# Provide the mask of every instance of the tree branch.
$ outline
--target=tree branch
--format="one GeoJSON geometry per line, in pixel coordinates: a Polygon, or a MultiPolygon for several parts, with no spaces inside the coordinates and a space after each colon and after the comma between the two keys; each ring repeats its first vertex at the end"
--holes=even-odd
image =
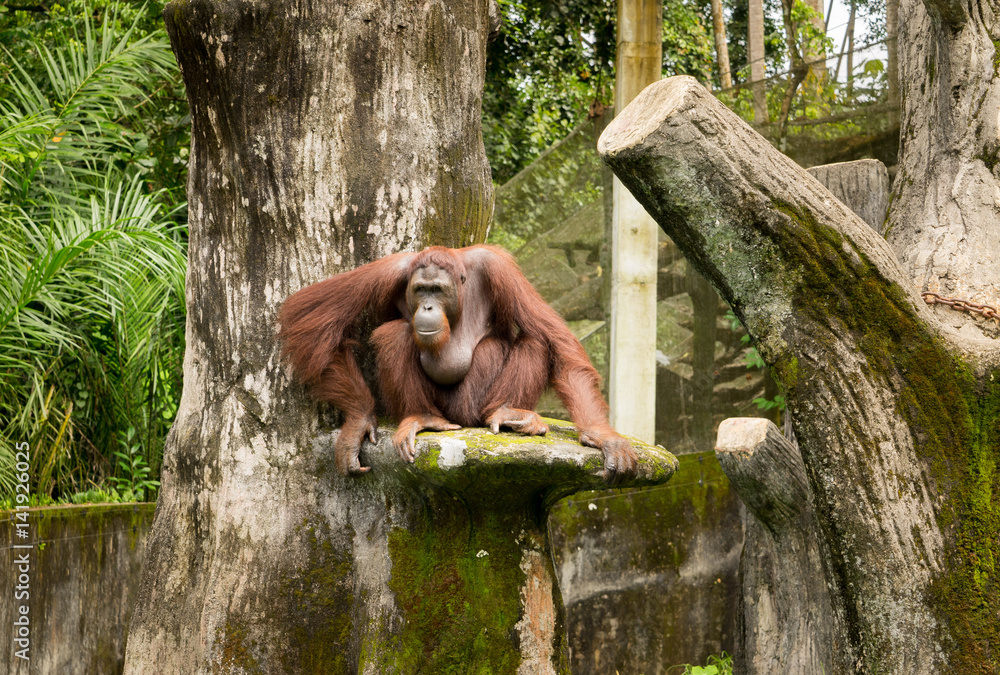
{"type": "Polygon", "coordinates": [[[925,312],[917,294],[906,290],[910,285],[886,243],[809,174],[775,148],[689,76],[664,79],[648,87],[609,126],[600,139],[598,151],[622,181],[679,246],[694,266],[715,284],[756,340],[766,363],[779,365],[783,356],[792,357],[788,350],[793,313],[806,313],[832,331],[823,315],[831,311],[847,319],[858,308],[850,306],[857,296],[844,290],[871,283],[879,292],[865,294],[864,303],[890,303],[912,318],[925,312]]]}

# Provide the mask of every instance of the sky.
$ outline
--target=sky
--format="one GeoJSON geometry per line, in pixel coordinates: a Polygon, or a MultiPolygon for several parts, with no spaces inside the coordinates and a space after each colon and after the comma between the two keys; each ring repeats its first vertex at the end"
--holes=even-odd
{"type": "MultiPolygon", "coordinates": [[[[841,0],[835,0],[827,24],[828,28],[827,34],[833,41],[835,55],[840,53],[850,14],[850,4],[841,0]]],[[[883,45],[879,45],[868,50],[862,55],[855,54],[855,69],[866,59],[878,58],[884,60],[887,56],[883,45]]],[[[855,19],[855,48],[862,46],[865,32],[867,27],[865,22],[859,18],[855,19]]],[[[842,60],[838,81],[846,80],[846,58],[842,60]]],[[[830,66],[831,69],[836,66],[836,58],[830,66]]],[[[829,0],[824,0],[827,8],[829,8],[829,0]]]]}

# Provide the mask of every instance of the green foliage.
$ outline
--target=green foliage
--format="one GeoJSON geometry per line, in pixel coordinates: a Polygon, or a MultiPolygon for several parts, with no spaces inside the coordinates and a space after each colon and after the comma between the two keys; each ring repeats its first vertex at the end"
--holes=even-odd
{"type": "MultiPolygon", "coordinates": [[[[505,183],[553,144],[562,139],[591,114],[598,114],[613,102],[616,37],[616,3],[612,0],[500,0],[503,21],[500,34],[489,46],[483,105],[483,135],[495,182],[505,183]]],[[[704,81],[711,81],[714,56],[710,16],[696,0],[666,0],[664,7],[663,42],[663,75],[690,74],[704,81]]]]}
{"type": "MultiPolygon", "coordinates": [[[[766,102],[771,123],[757,129],[784,152],[804,166],[833,161],[830,157],[843,160],[871,156],[871,149],[863,144],[892,132],[888,110],[888,84],[884,61],[875,58],[865,59],[863,53],[857,53],[851,79],[833,80],[831,71],[826,79],[819,79],[811,72],[800,86],[796,86],[791,99],[786,124],[780,124],[782,105],[793,82],[793,73],[782,73],[765,80],[766,102]]],[[[717,94],[718,98],[746,121],[753,122],[754,115],[751,91],[748,87],[739,86],[717,94]]],[[[891,163],[891,157],[879,156],[883,160],[891,163]]]]}
{"type": "Polygon", "coordinates": [[[503,21],[500,34],[489,46],[483,105],[483,135],[495,182],[504,183],[535,158],[547,147],[566,136],[585,116],[592,101],[610,105],[613,97],[615,43],[615,3],[590,0],[499,0],[503,21]]]}
{"type": "Polygon", "coordinates": [[[790,14],[796,42],[796,48],[799,56],[806,57],[817,55],[821,58],[832,51],[834,47],[831,39],[826,35],[825,30],[814,23],[817,19],[822,25],[823,17],[814,8],[806,4],[801,0],[794,0],[790,7],[790,14]]]}
{"type": "MultiPolygon", "coordinates": [[[[77,492],[62,494],[58,500],[49,495],[35,493],[30,496],[26,506],[31,507],[47,506],[61,504],[74,504],[79,505],[92,504],[131,503],[144,500],[142,495],[137,495],[130,490],[120,492],[114,487],[105,486],[101,487],[95,487],[77,492]]],[[[13,497],[0,498],[0,511],[16,509],[17,504],[13,497]]]]}
{"type": "MultiPolygon", "coordinates": [[[[750,70],[747,42],[748,28],[748,5],[747,1],[724,0],[723,5],[728,18],[726,29],[731,71],[734,84],[740,84],[749,80],[750,70]]],[[[765,71],[770,76],[777,74],[785,69],[785,41],[783,33],[783,25],[780,20],[781,12],[781,0],[764,0],[765,71]]]]}
{"type": "Polygon", "coordinates": [[[681,0],[664,0],[663,7],[664,18],[663,29],[663,77],[683,74],[690,75],[705,83],[712,84],[715,59],[715,49],[712,35],[711,12],[710,8],[702,8],[693,2],[681,0]]]}
{"type": "MultiPolygon", "coordinates": [[[[750,345],[751,339],[739,319],[730,308],[725,315],[725,319],[729,322],[731,330],[744,333],[740,336],[741,343],[749,346],[744,355],[744,363],[748,369],[764,369],[766,365],[756,348],[750,345]]],[[[759,410],[768,411],[774,410],[783,411],[785,407],[785,400],[783,394],[776,394],[773,398],[757,397],[752,400],[759,410]]]]}
{"type": "Polygon", "coordinates": [[[863,43],[881,42],[887,38],[887,25],[886,0],[855,0],[857,8],[858,15],[865,24],[866,30],[859,40],[863,43]]]}
{"type": "Polygon", "coordinates": [[[689,664],[685,664],[668,668],[667,673],[680,668],[679,675],[732,675],[733,671],[733,661],[732,656],[723,651],[720,656],[710,655],[707,660],[705,666],[698,666],[689,664]]]}
{"type": "Polygon", "coordinates": [[[110,482],[124,494],[132,496],[128,501],[144,501],[147,494],[154,492],[160,485],[159,481],[153,480],[149,477],[150,470],[142,453],[142,446],[137,442],[135,428],[129,427],[126,432],[124,438],[119,439],[124,450],[114,452],[120,471],[119,477],[111,477],[110,482]]]}
{"type": "Polygon", "coordinates": [[[0,497],[11,490],[4,464],[15,442],[29,442],[34,493],[64,497],[110,477],[128,481],[134,492],[154,487],[147,474],[158,471],[163,438],[177,407],[183,336],[183,293],[185,258],[181,192],[168,172],[156,169],[163,158],[150,151],[170,134],[149,133],[170,114],[168,105],[149,115],[156,94],[180,85],[177,71],[163,31],[151,28],[150,8],[106,3],[55,5],[41,18],[19,12],[3,14],[1,34],[20,38],[3,52],[0,89],[0,256],[5,260],[0,279],[0,497]],[[141,463],[131,459],[126,472],[111,451],[128,439],[130,456],[139,452],[141,463]]]}

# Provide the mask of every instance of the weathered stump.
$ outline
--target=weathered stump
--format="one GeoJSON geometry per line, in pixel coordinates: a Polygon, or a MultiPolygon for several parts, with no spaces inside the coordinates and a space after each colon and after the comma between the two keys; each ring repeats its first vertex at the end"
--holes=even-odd
{"type": "Polygon", "coordinates": [[[878,233],[884,235],[889,200],[890,182],[887,169],[881,161],[872,159],[821,165],[806,170],[822,184],[840,201],[855,213],[878,233]]]}
{"type": "Polygon", "coordinates": [[[770,420],[759,418],[730,418],[719,427],[716,454],[733,487],[748,509],[740,570],[740,593],[734,654],[734,672],[747,674],[843,672],[847,670],[843,608],[831,598],[823,566],[812,495],[799,451],[770,420]],[[841,662],[836,670],[830,666],[835,662],[841,662]]]}

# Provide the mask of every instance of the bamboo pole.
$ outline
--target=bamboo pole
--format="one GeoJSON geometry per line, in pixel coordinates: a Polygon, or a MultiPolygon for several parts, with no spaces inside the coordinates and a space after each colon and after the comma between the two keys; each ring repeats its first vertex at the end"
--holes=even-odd
{"type": "MultiPolygon", "coordinates": [[[[651,443],[655,433],[655,381],[657,241],[658,226],[616,178],[613,189],[612,276],[609,395],[612,423],[621,432],[651,443]]],[[[649,84],[660,79],[662,58],[662,5],[660,0],[619,0],[615,101],[616,111],[620,111],[649,84]]]]}

